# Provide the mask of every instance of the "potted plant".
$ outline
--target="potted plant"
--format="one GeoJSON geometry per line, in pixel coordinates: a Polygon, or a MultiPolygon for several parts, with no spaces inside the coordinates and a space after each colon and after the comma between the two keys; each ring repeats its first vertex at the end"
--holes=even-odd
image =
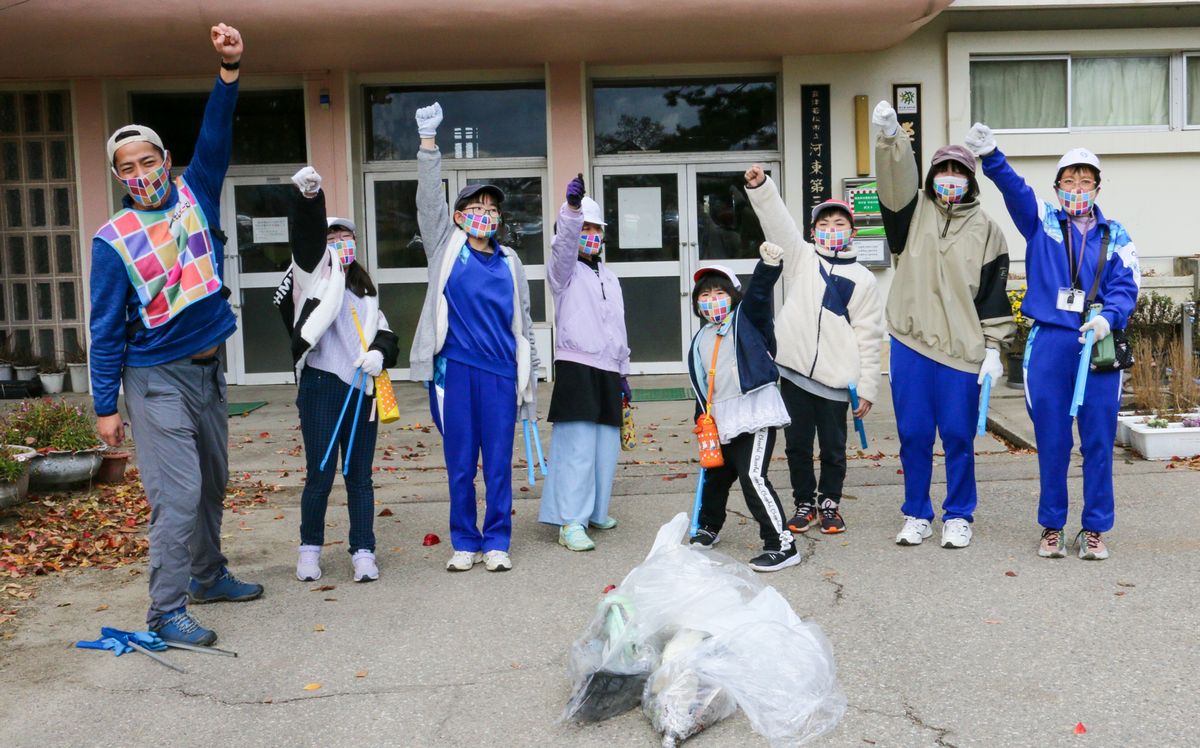
{"type": "Polygon", "coordinates": [[[29,477],[29,462],[35,455],[35,451],[31,448],[14,445],[0,445],[0,508],[10,507],[24,500],[28,489],[29,477]]]}
{"type": "Polygon", "coordinates": [[[60,399],[25,400],[10,414],[5,425],[4,442],[31,447],[41,455],[30,465],[30,487],[37,489],[57,489],[92,480],[101,465],[103,448],[95,432],[92,419],[78,407],[60,399]]]}
{"type": "Polygon", "coordinates": [[[1129,425],[1132,447],[1147,459],[1156,460],[1177,457],[1189,458],[1200,454],[1200,391],[1200,383],[1196,382],[1197,368],[1194,358],[1185,351],[1181,341],[1176,340],[1168,345],[1164,365],[1153,367],[1163,373],[1162,378],[1156,379],[1157,401],[1154,413],[1142,423],[1133,422],[1129,425]],[[1165,377],[1165,387],[1160,385],[1165,377]]]}
{"type": "Polygon", "coordinates": [[[62,394],[66,370],[65,365],[52,356],[45,356],[39,361],[38,368],[39,377],[45,394],[62,394]]]}
{"type": "Polygon", "coordinates": [[[14,379],[14,373],[7,344],[5,343],[0,343],[0,381],[8,381],[14,379]]]}
{"type": "Polygon", "coordinates": [[[87,393],[90,388],[90,383],[87,350],[85,345],[78,345],[67,355],[65,361],[69,372],[71,391],[78,393],[87,393]]]}
{"type": "Polygon", "coordinates": [[[1021,308],[1026,291],[1026,286],[1022,285],[1019,289],[1014,289],[1007,292],[1016,326],[1016,332],[1008,347],[1007,356],[1007,385],[1016,388],[1023,388],[1023,362],[1025,349],[1032,321],[1021,313],[1021,308]]]}
{"type": "Polygon", "coordinates": [[[11,350],[9,358],[13,366],[16,380],[21,381],[28,381],[35,378],[38,370],[38,360],[27,346],[19,346],[11,350]]]}

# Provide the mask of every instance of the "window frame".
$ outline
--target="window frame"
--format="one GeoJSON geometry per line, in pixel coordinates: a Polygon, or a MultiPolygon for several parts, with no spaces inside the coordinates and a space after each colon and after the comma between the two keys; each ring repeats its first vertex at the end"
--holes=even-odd
{"type": "MultiPolygon", "coordinates": [[[[1066,113],[1066,126],[1062,128],[1017,128],[1005,129],[995,128],[993,132],[1010,134],[1068,133],[1072,131],[1072,116],[1071,102],[1073,90],[1072,81],[1071,54],[1056,54],[1006,55],[972,55],[969,63],[982,62],[1013,62],[1036,61],[1056,61],[1061,60],[1066,62],[1066,100],[1064,109],[1066,113]]],[[[974,104],[974,98],[968,93],[970,106],[974,104]]],[[[971,118],[975,117],[973,109],[969,109],[971,118]]],[[[970,71],[968,71],[968,84],[970,80],[970,71]]]]}
{"type": "MultiPolygon", "coordinates": [[[[1190,94],[1188,87],[1188,67],[1192,60],[1200,68],[1200,50],[1194,51],[1184,51],[1181,56],[1182,58],[1179,73],[1181,94],[1179,98],[1181,130],[1200,130],[1200,119],[1194,123],[1188,123],[1188,113],[1191,105],[1190,94]]],[[[1196,97],[1200,99],[1200,89],[1196,93],[1196,97]]]]}

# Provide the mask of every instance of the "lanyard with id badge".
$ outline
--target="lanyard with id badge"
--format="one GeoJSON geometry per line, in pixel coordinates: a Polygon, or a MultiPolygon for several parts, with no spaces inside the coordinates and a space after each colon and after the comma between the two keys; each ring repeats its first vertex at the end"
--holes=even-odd
{"type": "MultiPolygon", "coordinates": [[[[1077,258],[1071,247],[1071,235],[1070,228],[1066,221],[1060,221],[1068,256],[1072,286],[1068,288],[1059,288],[1057,306],[1059,310],[1077,313],[1084,322],[1087,318],[1087,309],[1093,306],[1099,289],[1100,281],[1107,259],[1110,236],[1107,224],[1100,224],[1101,238],[1100,249],[1095,274],[1091,288],[1086,294],[1079,286],[1078,275],[1086,248],[1086,234],[1084,234],[1081,248],[1077,258]]],[[[1116,347],[1118,342],[1126,347],[1123,330],[1112,330],[1113,334],[1094,344],[1092,351],[1091,364],[1093,369],[1124,369],[1132,365],[1132,357],[1128,356],[1128,362],[1118,362],[1116,347]]]]}

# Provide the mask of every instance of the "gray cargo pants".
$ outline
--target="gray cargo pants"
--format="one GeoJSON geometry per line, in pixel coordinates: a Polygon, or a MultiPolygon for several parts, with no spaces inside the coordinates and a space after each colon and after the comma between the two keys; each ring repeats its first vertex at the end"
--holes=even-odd
{"type": "Polygon", "coordinates": [[[188,358],[152,367],[125,367],[123,378],[125,397],[136,446],[138,468],[151,510],[149,591],[151,602],[146,621],[151,628],[169,613],[186,605],[190,579],[207,586],[215,582],[226,560],[220,549],[220,531],[228,472],[228,421],[225,378],[219,360],[214,356],[203,363],[188,358]]]}

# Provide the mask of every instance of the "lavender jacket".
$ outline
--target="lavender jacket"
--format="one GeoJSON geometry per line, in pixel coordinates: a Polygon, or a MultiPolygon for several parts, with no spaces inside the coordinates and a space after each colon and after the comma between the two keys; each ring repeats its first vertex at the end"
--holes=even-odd
{"type": "Polygon", "coordinates": [[[574,210],[564,203],[560,209],[547,272],[555,307],[555,358],[559,361],[571,361],[604,370],[616,372],[623,376],[628,375],[630,350],[627,340],[622,292],[617,277],[600,261],[595,272],[578,258],[579,238],[583,220],[583,212],[574,210]]]}

